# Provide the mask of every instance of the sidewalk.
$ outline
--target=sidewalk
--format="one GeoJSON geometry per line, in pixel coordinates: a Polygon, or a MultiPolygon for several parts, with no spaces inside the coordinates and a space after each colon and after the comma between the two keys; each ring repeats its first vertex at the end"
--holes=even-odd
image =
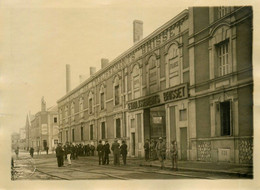
{"type": "MultiPolygon", "coordinates": [[[[178,170],[206,172],[216,173],[220,173],[233,175],[237,175],[246,176],[252,178],[253,178],[253,167],[252,165],[240,164],[229,163],[219,162],[213,163],[209,162],[195,161],[178,161],[178,170]]],[[[131,162],[135,162],[141,166],[154,167],[160,167],[161,165],[159,161],[160,160],[150,161],[145,161],[144,159],[132,158],[129,157],[128,160],[131,162]]],[[[170,160],[165,160],[164,163],[166,169],[171,169],[172,165],[170,160]]]]}

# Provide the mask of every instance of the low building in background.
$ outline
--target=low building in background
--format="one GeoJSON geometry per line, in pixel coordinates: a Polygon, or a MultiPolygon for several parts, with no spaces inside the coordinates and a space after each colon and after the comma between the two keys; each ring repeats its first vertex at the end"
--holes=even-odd
{"type": "Polygon", "coordinates": [[[31,146],[32,147],[36,150],[35,151],[39,150],[41,151],[46,150],[46,147],[49,147],[49,150],[53,150],[56,146],[58,142],[58,132],[59,134],[58,125],[58,117],[57,106],[54,106],[47,109],[45,100],[42,97],[41,106],[41,111],[40,111],[34,115],[28,114],[26,121],[26,138],[27,148],[28,150],[31,146]]]}
{"type": "MultiPolygon", "coordinates": [[[[111,62],[103,63],[100,71],[91,70],[91,76],[74,89],[70,91],[70,75],[69,66],[67,66],[67,94],[58,100],[60,142],[92,143],[96,145],[100,139],[112,142],[114,138],[125,139],[129,149],[129,156],[144,157],[143,147],[145,139],[156,140],[161,136],[166,142],[168,155],[171,140],[177,140],[179,160],[194,160],[214,162],[252,163],[253,157],[253,88],[252,65],[252,34],[253,30],[252,17],[252,7],[242,6],[244,7],[193,7],[185,10],[143,39],[141,35],[143,23],[139,21],[134,21],[134,45],[111,62]]],[[[43,142],[41,135],[35,142],[43,142]]]]}

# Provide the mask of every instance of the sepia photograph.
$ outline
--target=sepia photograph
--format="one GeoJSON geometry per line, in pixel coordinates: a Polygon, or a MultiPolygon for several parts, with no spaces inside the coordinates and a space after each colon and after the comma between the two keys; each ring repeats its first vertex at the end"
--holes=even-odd
{"type": "Polygon", "coordinates": [[[258,90],[255,80],[258,74],[259,67],[253,62],[257,39],[255,33],[257,5],[251,4],[221,4],[192,3],[176,1],[125,1],[119,0],[81,1],[45,1],[17,0],[13,2],[3,1],[0,5],[0,39],[1,45],[0,82],[0,116],[1,126],[0,131],[3,166],[0,189],[81,189],[80,183],[91,189],[248,189],[258,189],[257,176],[256,142],[254,136],[258,134],[256,123],[258,118],[255,112],[259,103],[256,99],[258,90]]]}

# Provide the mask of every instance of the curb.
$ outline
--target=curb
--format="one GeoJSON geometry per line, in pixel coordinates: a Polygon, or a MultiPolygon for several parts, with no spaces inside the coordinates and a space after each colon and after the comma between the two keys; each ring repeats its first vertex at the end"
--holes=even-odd
{"type": "MultiPolygon", "coordinates": [[[[215,173],[219,173],[232,175],[236,175],[248,177],[253,178],[253,174],[249,173],[245,173],[229,171],[221,170],[203,169],[195,168],[179,167],[178,166],[178,170],[187,171],[195,171],[200,172],[215,173]]],[[[160,168],[160,165],[152,164],[139,164],[140,166],[151,167],[156,167],[160,168]]],[[[170,169],[172,168],[168,166],[164,166],[166,167],[165,168],[170,169]]]]}

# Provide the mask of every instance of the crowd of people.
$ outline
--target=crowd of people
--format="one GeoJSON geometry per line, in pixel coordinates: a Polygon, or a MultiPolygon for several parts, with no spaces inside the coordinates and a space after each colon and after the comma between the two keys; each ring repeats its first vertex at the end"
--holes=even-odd
{"type": "MultiPolygon", "coordinates": [[[[122,155],[122,160],[124,165],[126,165],[127,155],[128,149],[127,145],[123,139],[121,145],[116,138],[111,146],[107,140],[103,143],[100,139],[97,146],[97,147],[91,144],[85,144],[87,145],[79,144],[73,144],[68,142],[63,146],[62,143],[58,143],[56,150],[56,155],[57,159],[58,167],[64,166],[64,160],[68,160],[67,161],[69,167],[71,164],[71,160],[78,159],[79,156],[94,156],[95,149],[97,152],[99,165],[109,165],[109,155],[112,151],[114,164],[116,166],[120,165],[120,158],[122,155]]],[[[145,156],[145,161],[155,160],[159,160],[161,164],[161,169],[165,168],[164,167],[164,161],[166,158],[166,144],[161,136],[157,141],[153,139],[146,139],[144,146],[145,156]]],[[[172,170],[178,170],[177,164],[178,158],[178,153],[177,142],[175,141],[171,141],[169,154],[172,164],[172,170]]],[[[30,151],[32,158],[33,156],[33,149],[32,152],[30,151]]]]}

